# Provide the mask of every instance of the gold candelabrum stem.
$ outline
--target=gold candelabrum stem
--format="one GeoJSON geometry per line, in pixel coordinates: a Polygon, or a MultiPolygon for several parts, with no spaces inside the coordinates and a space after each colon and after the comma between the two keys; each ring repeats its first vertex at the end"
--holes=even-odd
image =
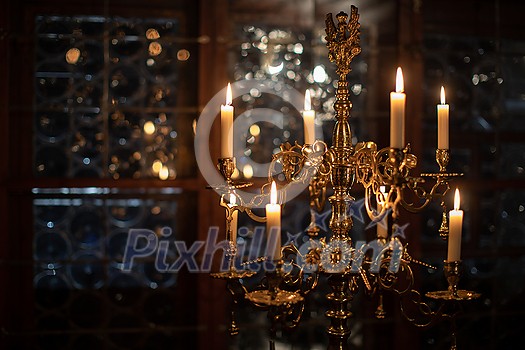
{"type": "Polygon", "coordinates": [[[283,260],[279,259],[274,261],[275,269],[272,271],[268,271],[266,274],[267,279],[268,283],[268,291],[269,289],[271,299],[275,300],[276,297],[279,290],[279,285],[280,285],[283,278],[282,270],[283,264],[283,260]]]}
{"type": "MultiPolygon", "coordinates": [[[[450,158],[450,153],[449,149],[436,149],[436,161],[439,167],[439,172],[443,174],[447,173],[447,166],[449,162],[450,158]]],[[[442,221],[439,229],[439,233],[440,237],[444,240],[448,239],[449,226],[448,223],[447,208],[443,199],[441,205],[443,210],[442,213],[442,221]]]]}
{"type": "Polygon", "coordinates": [[[451,295],[456,298],[458,297],[458,286],[461,275],[461,265],[462,265],[461,261],[444,261],[444,274],[448,283],[448,290],[451,295]]]}
{"type": "Polygon", "coordinates": [[[225,205],[226,213],[226,238],[229,243],[227,254],[227,258],[229,262],[229,268],[231,271],[235,270],[235,260],[237,253],[237,246],[236,242],[237,238],[235,233],[232,227],[233,215],[236,210],[235,206],[231,206],[230,204],[225,205]]]}
{"type": "MultiPolygon", "coordinates": [[[[233,215],[236,210],[236,207],[225,203],[220,204],[225,208],[226,214],[226,237],[229,242],[227,257],[229,260],[229,269],[233,271],[235,268],[235,259],[237,247],[236,246],[236,232],[234,233],[232,229],[232,225],[233,215]]],[[[232,176],[235,170],[236,165],[234,157],[228,157],[224,158],[219,158],[218,161],[217,167],[223,177],[227,183],[228,186],[233,186],[232,176]]]]}
{"type": "MultiPolygon", "coordinates": [[[[350,16],[343,12],[337,14],[337,26],[333,21],[331,13],[326,16],[326,39],[329,52],[329,59],[336,64],[339,77],[334,106],[336,123],[334,127],[331,153],[333,154],[330,177],[334,193],[329,199],[332,205],[332,214],[330,222],[330,228],[333,233],[331,240],[343,240],[351,244],[349,232],[353,224],[349,208],[353,199],[349,194],[355,180],[354,151],[350,126],[348,121],[352,105],[349,99],[350,94],[348,87],[347,74],[351,71],[350,64],[352,60],[361,50],[359,42],[359,30],[360,26],[357,8],[352,5],[350,16]]],[[[329,335],[329,349],[347,349],[350,332],[347,320],[350,316],[349,303],[353,296],[348,289],[348,278],[345,273],[336,273],[329,277],[329,284],[333,292],[326,296],[331,302],[331,308],[325,313],[330,319],[330,325],[327,330],[329,335]]]]}

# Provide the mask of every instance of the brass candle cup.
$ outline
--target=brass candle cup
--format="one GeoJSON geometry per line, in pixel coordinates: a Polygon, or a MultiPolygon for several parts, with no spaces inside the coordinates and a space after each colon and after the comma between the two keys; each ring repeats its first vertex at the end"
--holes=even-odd
{"type": "Polygon", "coordinates": [[[220,172],[225,180],[226,180],[228,184],[232,184],[232,176],[235,170],[236,166],[234,157],[230,157],[226,158],[219,158],[217,167],[220,172]]]}

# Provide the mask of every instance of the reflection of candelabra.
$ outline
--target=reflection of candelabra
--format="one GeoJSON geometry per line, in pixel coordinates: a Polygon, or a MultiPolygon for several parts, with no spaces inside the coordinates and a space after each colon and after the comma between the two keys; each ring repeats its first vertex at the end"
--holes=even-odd
{"type": "MultiPolygon", "coordinates": [[[[329,198],[332,212],[330,223],[331,237],[325,241],[316,241],[320,229],[316,225],[314,216],[307,232],[310,239],[307,251],[300,250],[293,244],[282,247],[280,253],[273,255],[273,267],[258,290],[248,292],[240,280],[252,276],[254,272],[235,268],[236,244],[236,228],[232,229],[235,211],[244,211],[253,219],[263,223],[266,218],[255,215],[250,209],[254,203],[244,203],[236,193],[236,188],[249,184],[235,184],[231,179],[235,166],[234,157],[219,158],[218,168],[226,181],[225,185],[215,186],[221,193],[221,205],[226,208],[229,264],[227,271],[216,273],[212,277],[225,279],[236,303],[244,297],[253,304],[267,310],[272,323],[272,336],[278,324],[287,329],[294,327],[301,321],[305,298],[317,285],[320,273],[328,274],[328,283],[333,291],[326,296],[332,305],[325,315],[331,320],[327,331],[329,335],[329,349],[346,349],[350,331],[348,320],[351,314],[349,304],[362,282],[368,296],[379,295],[376,317],[383,318],[385,314],[382,303],[382,293],[388,291],[400,296],[401,310],[406,318],[418,327],[428,326],[441,319],[451,319],[453,325],[457,311],[457,302],[477,298],[479,294],[458,289],[461,263],[457,254],[449,254],[444,273],[449,285],[449,290],[428,293],[427,297],[443,301],[435,312],[423,301],[419,292],[414,289],[413,264],[432,267],[411,257],[401,241],[402,234],[399,222],[399,212],[401,208],[413,213],[422,212],[432,201],[439,200],[443,210],[442,221],[439,233],[444,240],[449,238],[449,227],[445,197],[450,188],[449,180],[462,174],[448,173],[449,150],[441,147],[435,153],[440,172],[412,176],[411,172],[417,164],[417,157],[411,153],[410,145],[404,146],[402,122],[392,131],[390,147],[379,149],[374,142],[361,142],[353,145],[349,121],[351,107],[347,78],[353,57],[360,53],[358,11],[353,5],[350,16],[342,12],[337,15],[337,27],[333,22],[331,15],[327,16],[326,37],[330,60],[336,63],[339,77],[334,107],[336,120],[331,148],[319,140],[303,146],[283,144],[279,153],[274,156],[269,176],[271,182],[275,164],[280,164],[287,184],[305,184],[309,186],[311,211],[320,211],[324,206],[328,185],[332,184],[333,194],[329,198]],[[391,231],[378,233],[376,241],[353,243],[349,233],[353,225],[351,214],[352,197],[350,191],[356,181],[364,187],[364,202],[368,217],[377,224],[392,215],[391,231]],[[429,186],[425,179],[432,179],[429,186]]],[[[404,95],[401,88],[393,99],[399,98],[402,102],[402,114],[404,114],[404,95]]],[[[238,331],[233,313],[230,333],[235,335],[238,331]]],[[[266,196],[264,185],[261,194],[253,199],[260,204],[266,196]]],[[[454,325],[452,348],[456,348],[454,325]]],[[[400,114],[395,111],[397,101],[393,101],[393,114],[400,114]]]]}

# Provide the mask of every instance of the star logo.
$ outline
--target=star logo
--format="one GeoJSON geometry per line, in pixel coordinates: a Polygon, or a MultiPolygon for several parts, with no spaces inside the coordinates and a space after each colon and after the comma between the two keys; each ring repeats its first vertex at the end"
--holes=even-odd
{"type": "Polygon", "coordinates": [[[315,225],[320,229],[326,232],[330,229],[329,228],[327,224],[327,218],[331,215],[331,211],[328,210],[322,213],[317,213],[317,211],[314,211],[314,217],[315,225]]]}
{"type": "Polygon", "coordinates": [[[365,230],[367,230],[376,226],[379,226],[383,228],[388,229],[388,222],[387,220],[389,213],[393,210],[389,208],[386,213],[385,213],[381,219],[377,218],[375,219],[378,221],[372,221],[366,226],[365,230]]]}
{"type": "Polygon", "coordinates": [[[291,234],[290,232],[286,232],[287,237],[287,241],[284,244],[284,246],[289,245],[293,245],[297,246],[299,242],[299,238],[302,234],[302,232],[295,234],[291,234]]]}
{"type": "Polygon", "coordinates": [[[399,237],[403,239],[406,239],[405,232],[406,229],[409,225],[409,223],[406,224],[402,226],[396,225],[393,226],[393,232],[392,237],[399,237]]]}
{"type": "Polygon", "coordinates": [[[363,211],[365,203],[365,199],[363,198],[353,202],[352,203],[348,209],[348,213],[347,214],[355,220],[359,221],[360,223],[364,223],[365,221],[364,214],[363,216],[363,211]]]}

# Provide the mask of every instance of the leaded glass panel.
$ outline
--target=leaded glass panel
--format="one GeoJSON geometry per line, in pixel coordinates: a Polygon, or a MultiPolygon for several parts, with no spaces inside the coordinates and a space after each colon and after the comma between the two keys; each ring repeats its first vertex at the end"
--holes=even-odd
{"type": "Polygon", "coordinates": [[[194,176],[196,167],[193,160],[193,142],[191,125],[197,114],[190,107],[194,104],[196,92],[179,83],[181,67],[196,66],[195,57],[191,57],[192,44],[181,44],[178,19],[131,19],[90,16],[63,17],[57,16],[38,16],[36,20],[35,99],[34,171],[37,177],[140,178],[159,178],[159,167],[168,167],[168,179],[194,176]]]}

